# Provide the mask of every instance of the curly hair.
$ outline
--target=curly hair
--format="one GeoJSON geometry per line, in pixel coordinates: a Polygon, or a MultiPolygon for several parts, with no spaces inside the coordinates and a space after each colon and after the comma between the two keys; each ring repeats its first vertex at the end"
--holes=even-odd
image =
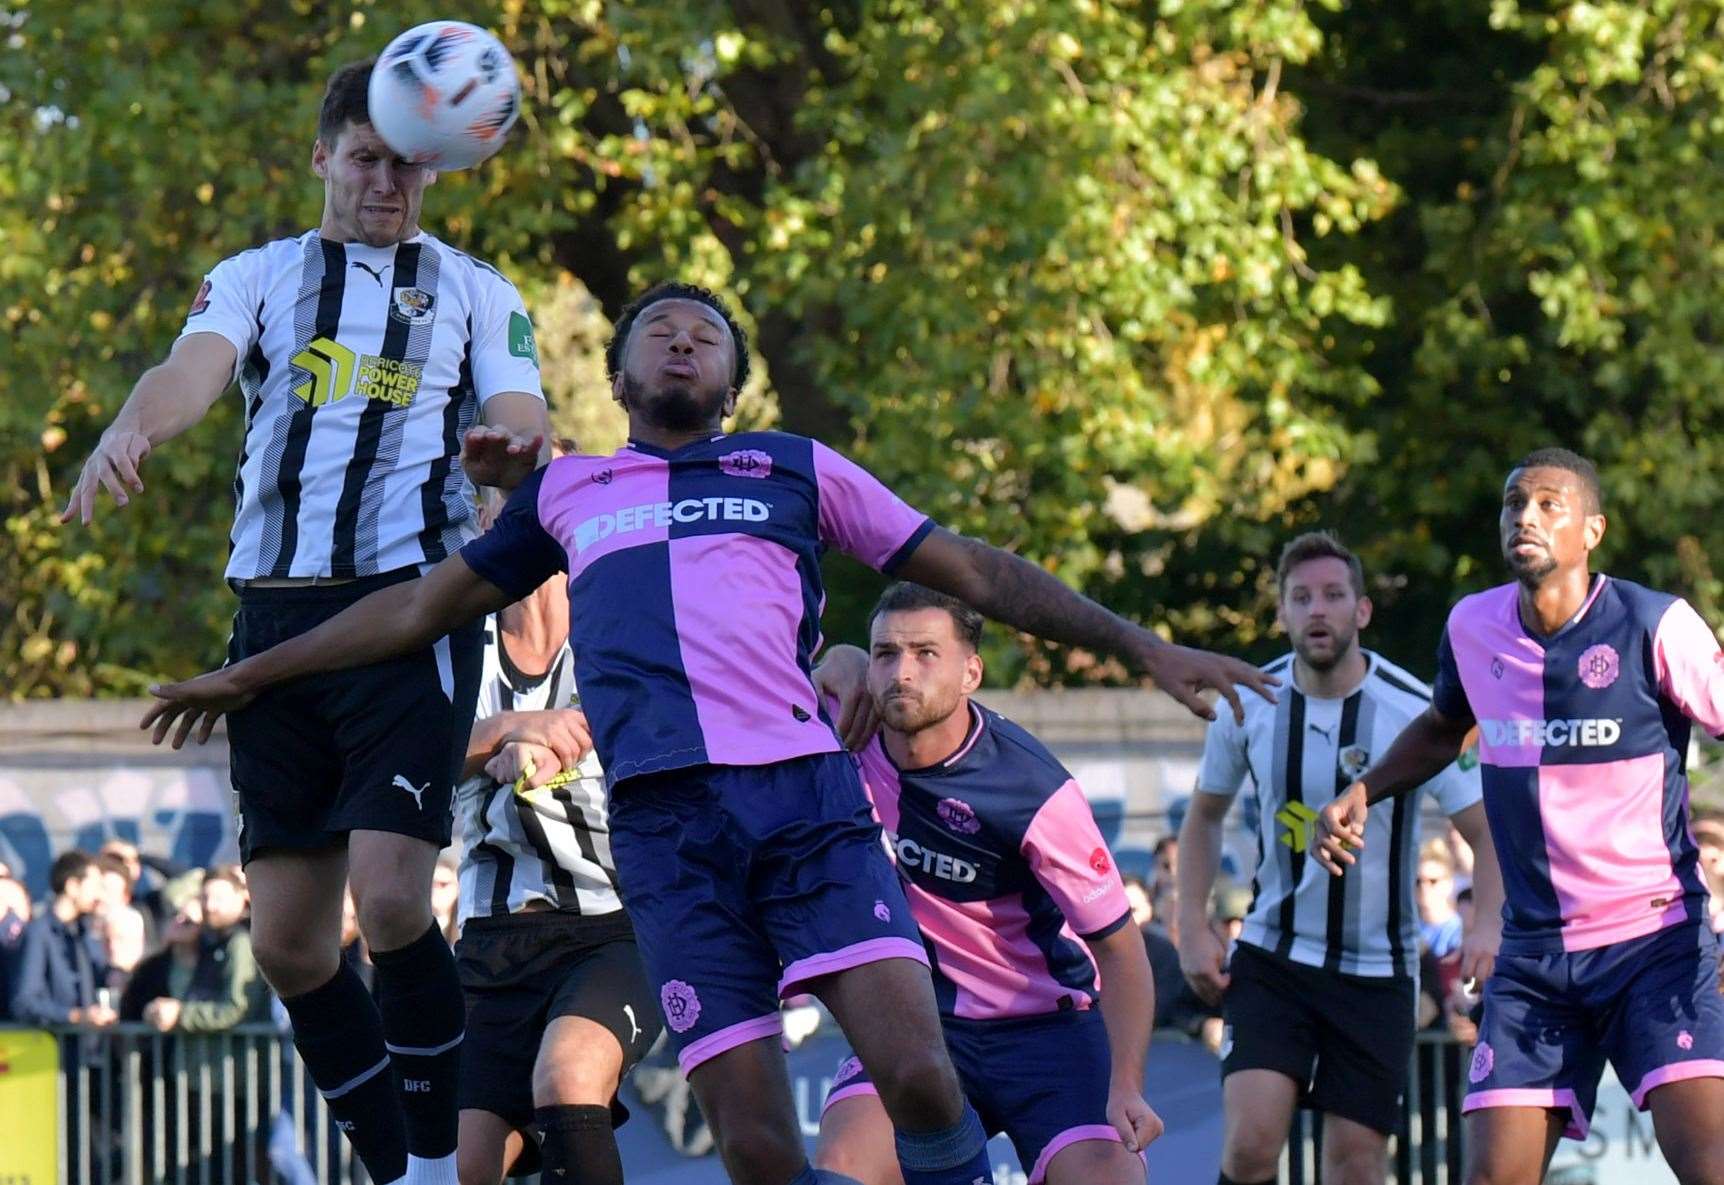
{"type": "Polygon", "coordinates": [[[736,322],[727,303],[713,291],[703,287],[677,282],[666,282],[656,285],[625,307],[613,326],[613,333],[605,348],[607,377],[614,380],[622,369],[622,357],[635,321],[645,309],[663,300],[680,299],[693,301],[706,305],[723,319],[732,337],[734,352],[732,387],[740,389],[745,383],[751,371],[747,332],[736,322]]]}

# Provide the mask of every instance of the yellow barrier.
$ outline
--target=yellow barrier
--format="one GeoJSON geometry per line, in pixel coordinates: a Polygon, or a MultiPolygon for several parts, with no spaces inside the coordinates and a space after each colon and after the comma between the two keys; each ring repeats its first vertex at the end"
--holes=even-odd
{"type": "Polygon", "coordinates": [[[49,1033],[0,1029],[0,1185],[53,1185],[56,1180],[59,1113],[56,1088],[59,1071],[58,1044],[49,1033]]]}

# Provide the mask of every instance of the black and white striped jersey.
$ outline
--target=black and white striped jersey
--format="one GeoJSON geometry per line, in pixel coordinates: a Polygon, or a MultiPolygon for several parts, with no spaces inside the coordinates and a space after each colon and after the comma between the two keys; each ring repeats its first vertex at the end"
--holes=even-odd
{"type": "MultiPolygon", "coordinates": [[[[1415,975],[1418,962],[1417,912],[1412,890],[1419,836],[1419,793],[1376,805],[1369,811],[1364,850],[1344,877],[1333,877],[1306,853],[1314,815],[1386,752],[1400,731],[1430,704],[1430,689],[1414,676],[1367,650],[1367,676],[1351,694],[1338,700],[1307,696],[1295,685],[1292,654],[1264,668],[1284,679],[1277,704],[1246,695],[1243,726],[1225,711],[1209,727],[1196,788],[1203,792],[1232,798],[1249,776],[1260,808],[1259,850],[1251,906],[1240,940],[1307,965],[1361,976],[1415,975]]],[[[1476,757],[1469,752],[1421,788],[1435,795],[1442,812],[1452,816],[1482,798],[1476,757]]]]}
{"type": "Polygon", "coordinates": [[[210,270],[192,306],[181,334],[216,333],[236,347],[236,378],[246,401],[246,433],[235,482],[236,510],[227,578],[361,576],[442,560],[476,534],[474,492],[458,465],[461,440],[490,396],[519,391],[543,398],[532,326],[516,288],[495,269],[425,234],[385,247],[328,241],[314,231],[231,256],[210,270]]]}
{"type": "MultiPolygon", "coordinates": [[[[603,771],[595,754],[590,751],[577,770],[537,789],[521,792],[482,773],[456,787],[455,811],[461,854],[459,873],[461,918],[502,916],[523,910],[530,900],[588,917],[621,910],[610,843],[603,771]]],[[[504,711],[535,711],[579,706],[572,653],[566,642],[544,674],[524,674],[513,665],[503,647],[495,615],[487,621],[477,719],[484,720],[504,711]]]]}

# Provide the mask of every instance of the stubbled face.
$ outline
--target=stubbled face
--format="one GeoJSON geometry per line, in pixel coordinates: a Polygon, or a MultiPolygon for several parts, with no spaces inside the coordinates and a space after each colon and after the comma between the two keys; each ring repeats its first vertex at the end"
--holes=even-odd
{"type": "Polygon", "coordinates": [[[246,897],[242,891],[226,880],[210,878],[205,881],[200,894],[204,919],[208,928],[220,930],[236,925],[243,917],[246,905],[246,897]]]}
{"type": "Polygon", "coordinates": [[[981,686],[982,660],[958,635],[956,624],[950,613],[935,607],[879,614],[872,624],[867,686],[887,727],[910,735],[942,723],[962,708],[964,698],[981,686]]]}
{"type": "Polygon", "coordinates": [[[724,320],[714,309],[697,300],[669,298],[655,302],[640,312],[631,327],[612,394],[628,412],[639,412],[652,425],[672,431],[698,431],[713,425],[734,410],[735,393],[731,386],[735,369],[734,340],[724,320]]]}
{"type": "Polygon", "coordinates": [[[1370,620],[1371,606],[1368,598],[1362,597],[1354,589],[1350,567],[1343,559],[1325,556],[1298,564],[1289,571],[1282,587],[1280,614],[1298,656],[1311,670],[1328,671],[1350,656],[1356,647],[1359,632],[1370,620]]]}
{"type": "Polygon", "coordinates": [[[65,895],[79,915],[91,914],[101,908],[104,903],[106,891],[103,874],[97,866],[91,865],[84,873],[66,883],[65,895]]]}
{"type": "Polygon", "coordinates": [[[1553,573],[1585,566],[1589,554],[1602,538],[1606,519],[1590,507],[1585,485],[1574,473],[1550,466],[1513,470],[1505,485],[1499,528],[1502,555],[1512,573],[1522,584],[1533,588],[1553,573]]]}
{"type": "Polygon", "coordinates": [[[418,233],[423,190],[435,179],[434,171],[396,155],[369,124],[349,123],[330,146],[320,138],[313,147],[313,171],[326,182],[324,224],[342,239],[382,248],[409,239],[418,233]]]}

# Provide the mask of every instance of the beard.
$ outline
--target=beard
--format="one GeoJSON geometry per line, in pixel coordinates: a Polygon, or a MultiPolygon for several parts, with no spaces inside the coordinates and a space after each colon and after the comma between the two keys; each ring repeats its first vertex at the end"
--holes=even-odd
{"type": "Polygon", "coordinates": [[[961,695],[955,692],[948,697],[910,696],[902,695],[885,700],[881,706],[881,718],[885,725],[896,732],[913,735],[942,723],[953,715],[960,707],[961,695]]]}
{"type": "Polygon", "coordinates": [[[1354,649],[1357,631],[1344,633],[1331,629],[1328,649],[1314,653],[1302,638],[1295,642],[1294,648],[1300,660],[1310,669],[1319,673],[1326,673],[1339,665],[1354,649]]]}
{"type": "Polygon", "coordinates": [[[692,432],[718,427],[722,419],[726,390],[703,393],[690,383],[674,380],[652,388],[625,372],[622,379],[622,397],[625,410],[638,411],[653,426],[667,431],[692,432]]]}
{"type": "Polygon", "coordinates": [[[1547,552],[1526,556],[1518,556],[1510,550],[1505,549],[1504,558],[1511,572],[1520,583],[1528,588],[1535,588],[1558,567],[1557,560],[1547,552]]]}

